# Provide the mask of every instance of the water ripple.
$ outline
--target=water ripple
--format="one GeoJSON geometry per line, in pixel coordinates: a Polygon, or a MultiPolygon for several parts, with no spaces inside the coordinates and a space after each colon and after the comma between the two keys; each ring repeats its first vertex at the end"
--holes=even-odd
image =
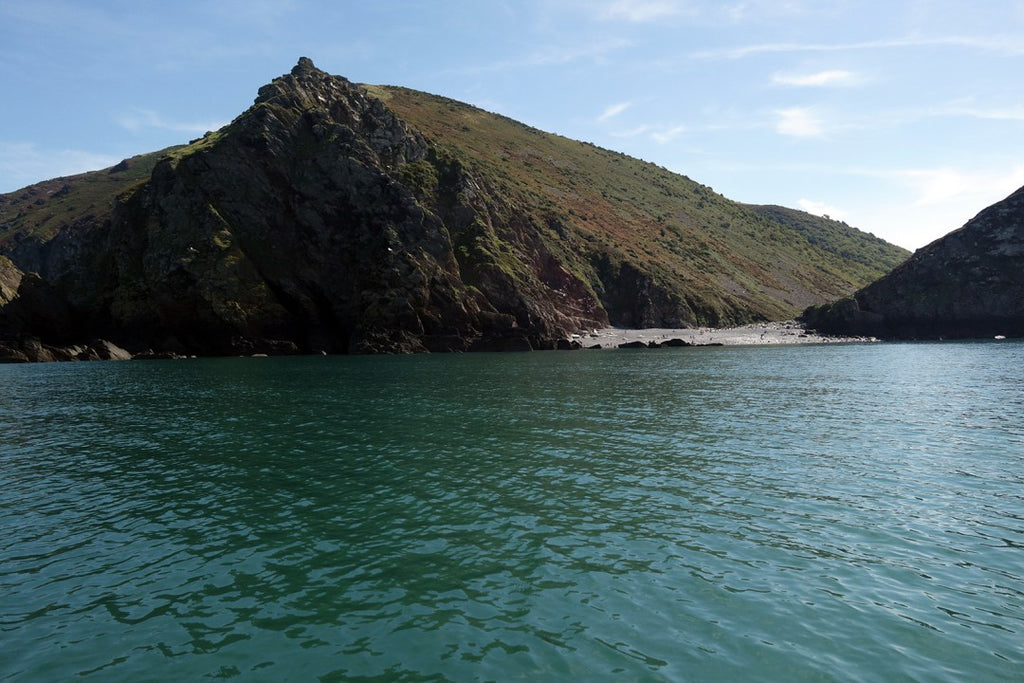
{"type": "Polygon", "coordinates": [[[1024,403],[1021,399],[1024,345],[951,344],[676,350],[655,354],[530,354],[397,358],[281,359],[0,367],[0,634],[0,678],[32,680],[84,677],[150,680],[240,677],[249,680],[383,678],[413,680],[544,678],[683,680],[1008,680],[1024,676],[1024,523],[1024,403]]]}

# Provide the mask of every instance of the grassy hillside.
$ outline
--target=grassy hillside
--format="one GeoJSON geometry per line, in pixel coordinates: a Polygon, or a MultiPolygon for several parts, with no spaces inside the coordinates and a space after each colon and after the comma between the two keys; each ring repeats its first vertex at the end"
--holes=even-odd
{"type": "Polygon", "coordinates": [[[49,241],[64,227],[101,222],[109,218],[118,196],[149,179],[156,162],[173,151],[176,147],[129,158],[108,169],[52,179],[0,196],[0,252],[9,253],[30,242],[39,243],[49,241]]]}
{"type": "MultiPolygon", "coordinates": [[[[613,323],[638,324],[637,301],[649,295],[655,308],[672,299],[677,323],[723,325],[792,317],[808,306],[844,297],[884,275],[910,253],[846,225],[782,207],[744,205],[725,198],[708,187],[663,168],[600,147],[554,135],[453,100],[398,87],[363,86],[431,143],[429,157],[389,169],[395,180],[412,189],[426,208],[439,211],[478,196],[472,226],[450,229],[459,263],[472,286],[474,267],[496,267],[508,274],[508,281],[552,288],[563,268],[587,291],[576,291],[578,301],[586,300],[588,292],[604,304],[613,323]],[[619,290],[632,301],[615,305],[619,290]],[[444,193],[459,193],[458,201],[447,201],[444,193]]],[[[40,248],[65,228],[103,225],[118,201],[146,183],[159,159],[169,157],[176,162],[212,148],[232,127],[190,144],[134,157],[106,170],[46,181],[0,197],[0,255],[8,254],[23,271],[43,270],[53,251],[40,248]]]]}
{"type": "Polygon", "coordinates": [[[879,278],[878,269],[881,264],[887,272],[906,259],[910,253],[860,230],[852,229],[845,223],[815,216],[802,211],[775,205],[748,205],[752,210],[768,219],[790,228],[803,236],[811,244],[844,260],[849,271],[870,282],[879,278]]]}
{"type": "Polygon", "coordinates": [[[665,289],[687,292],[692,300],[708,302],[712,310],[697,310],[705,320],[720,324],[761,317],[779,319],[794,315],[808,305],[846,295],[880,277],[909,255],[907,251],[843,224],[780,207],[752,207],[728,200],[708,187],[660,167],[586,143],[552,135],[456,101],[399,87],[365,86],[431,140],[487,180],[488,187],[553,231],[548,235],[576,253],[602,251],[651,273],[665,289]]]}

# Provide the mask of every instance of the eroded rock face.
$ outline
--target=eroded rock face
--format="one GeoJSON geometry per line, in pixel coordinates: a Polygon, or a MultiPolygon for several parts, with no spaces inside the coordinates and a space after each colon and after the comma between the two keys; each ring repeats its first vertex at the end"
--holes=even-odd
{"type": "Polygon", "coordinates": [[[670,327],[729,324],[794,311],[796,304],[852,291],[854,281],[833,276],[835,252],[820,252],[790,225],[757,214],[681,177],[580,143],[537,151],[554,137],[455,103],[431,96],[398,98],[394,89],[360,86],[321,71],[304,58],[288,73],[261,88],[253,106],[226,127],[180,147],[133,158],[105,171],[41,183],[0,201],[0,270],[0,338],[14,360],[103,356],[107,347],[82,341],[103,338],[143,358],[233,354],[349,353],[556,349],[574,332],[609,325],[670,327]],[[450,140],[479,122],[482,134],[450,140]],[[802,262],[794,255],[808,250],[821,258],[802,262]],[[455,128],[446,127],[454,111],[463,119],[455,128]],[[503,150],[499,156],[480,154],[480,148],[503,150]]]}
{"type": "Polygon", "coordinates": [[[0,363],[112,360],[132,360],[132,354],[126,350],[107,340],[95,339],[83,344],[60,346],[45,344],[38,338],[30,335],[9,336],[0,340],[0,363]]]}
{"type": "Polygon", "coordinates": [[[24,274],[6,257],[0,255],[0,307],[3,307],[10,303],[16,297],[22,279],[24,274]]]}
{"type": "Polygon", "coordinates": [[[318,72],[305,59],[291,73],[262,88],[257,102],[219,137],[178,158],[167,159],[155,168],[152,179],[114,218],[112,234],[126,241],[118,259],[119,285],[109,306],[114,324],[128,334],[146,330],[150,337],[132,342],[149,347],[204,353],[235,353],[289,342],[306,351],[416,351],[430,349],[432,338],[444,334],[460,340],[471,336],[479,306],[464,294],[441,221],[416,204],[412,194],[390,176],[396,167],[426,153],[426,145],[377,102],[346,81],[318,72]],[[443,317],[450,330],[435,324],[443,317]]]}
{"type": "Polygon", "coordinates": [[[885,277],[857,292],[854,297],[830,305],[808,309],[803,320],[825,333],[911,339],[950,338],[983,338],[997,335],[1024,336],[1024,192],[1022,188],[1004,200],[984,210],[961,228],[923,248],[885,277]]]}
{"type": "MultiPolygon", "coordinates": [[[[305,57],[290,73],[261,88],[254,105],[226,128],[175,152],[157,164],[150,180],[122,198],[108,221],[60,233],[38,259],[42,271],[67,298],[46,303],[49,311],[64,303],[62,337],[98,333],[134,348],[201,354],[329,352],[400,352],[551,347],[570,330],[607,323],[607,315],[582,284],[533,244],[539,266],[526,278],[477,253],[465,259],[465,274],[454,254],[452,231],[462,240],[471,231],[513,230],[514,226],[493,226],[486,193],[462,166],[440,158],[432,146],[361,87],[319,71],[305,57]],[[405,181],[416,163],[440,182],[422,196],[405,181]],[[578,300],[575,314],[551,299],[548,284],[578,300]]],[[[56,333],[48,317],[19,326],[48,338],[56,333]]]]}

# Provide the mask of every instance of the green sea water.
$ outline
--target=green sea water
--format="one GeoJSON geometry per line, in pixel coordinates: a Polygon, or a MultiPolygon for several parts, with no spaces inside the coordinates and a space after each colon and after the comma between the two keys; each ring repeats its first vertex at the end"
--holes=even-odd
{"type": "Polygon", "coordinates": [[[1024,343],[1004,342],[704,348],[386,357],[276,358],[0,366],[0,679],[24,681],[348,680],[1024,681],[1024,343]]]}

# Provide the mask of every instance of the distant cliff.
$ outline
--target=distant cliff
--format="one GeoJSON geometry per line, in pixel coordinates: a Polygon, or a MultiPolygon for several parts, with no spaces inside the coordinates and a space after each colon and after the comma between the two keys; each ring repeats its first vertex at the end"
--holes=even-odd
{"type": "Polygon", "coordinates": [[[848,294],[904,259],[907,252],[847,226],[785,209],[741,206],[684,177],[608,150],[554,136],[460,103],[400,88],[358,85],[320,71],[305,57],[288,73],[260,89],[253,106],[224,128],[182,146],[126,160],[111,169],[47,181],[0,198],[0,343],[24,355],[25,344],[73,345],[100,338],[139,352],[191,354],[396,352],[552,348],[573,332],[610,324],[635,327],[721,325],[790,317],[806,306],[848,294]]]}
{"type": "Polygon", "coordinates": [[[886,276],[838,302],[809,308],[804,314],[803,319],[823,333],[845,335],[852,334],[904,339],[981,338],[998,335],[1024,337],[1024,191],[1023,187],[1005,199],[984,210],[961,228],[921,249],[886,276]]]}

